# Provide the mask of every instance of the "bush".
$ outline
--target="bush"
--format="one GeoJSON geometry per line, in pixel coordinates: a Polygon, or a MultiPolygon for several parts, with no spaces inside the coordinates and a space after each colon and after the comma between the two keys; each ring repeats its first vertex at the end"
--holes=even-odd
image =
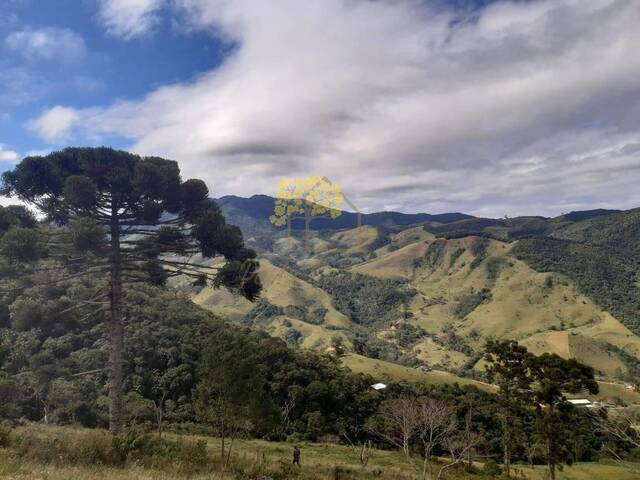
{"type": "Polygon", "coordinates": [[[18,457],[43,464],[78,465],[94,465],[123,467],[130,462],[146,468],[177,470],[181,472],[190,473],[204,470],[212,464],[207,452],[205,441],[170,440],[149,434],[139,434],[131,431],[125,435],[113,437],[105,432],[91,431],[65,432],[50,436],[29,430],[25,430],[11,436],[7,446],[13,450],[18,457]]]}
{"type": "Polygon", "coordinates": [[[10,437],[12,430],[12,428],[8,425],[0,424],[0,448],[5,448],[9,446],[10,442],[10,437]]]}
{"type": "Polygon", "coordinates": [[[499,476],[503,472],[497,462],[493,459],[488,459],[484,464],[482,470],[482,474],[486,476],[493,477],[499,476]]]}
{"type": "Polygon", "coordinates": [[[13,449],[18,457],[39,463],[47,464],[51,463],[67,465],[85,464],[90,465],[119,465],[118,459],[111,447],[110,437],[106,433],[96,432],[85,432],[75,435],[62,434],[55,437],[44,436],[27,430],[12,435],[9,447],[13,449]]]}

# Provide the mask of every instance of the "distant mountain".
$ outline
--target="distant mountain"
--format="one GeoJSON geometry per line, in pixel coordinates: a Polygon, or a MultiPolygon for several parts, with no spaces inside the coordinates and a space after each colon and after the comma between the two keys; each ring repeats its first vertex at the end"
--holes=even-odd
{"type": "Polygon", "coordinates": [[[561,219],[562,218],[569,221],[576,222],[589,219],[608,215],[622,212],[621,210],[599,209],[592,209],[594,210],[577,211],[573,211],[567,214],[562,215],[561,219]]]}
{"type": "MultiPolygon", "coordinates": [[[[430,222],[445,224],[476,218],[470,215],[459,213],[430,214],[424,213],[409,214],[390,211],[361,214],[362,225],[367,225],[384,227],[405,226],[430,222]]],[[[244,216],[256,220],[269,221],[269,217],[273,214],[275,198],[267,195],[254,195],[248,198],[230,195],[215,200],[229,219],[231,224],[235,218],[244,216]]],[[[341,215],[335,219],[318,218],[313,220],[310,225],[311,230],[337,230],[357,227],[357,214],[353,212],[343,211],[341,215]]],[[[294,220],[291,228],[298,229],[303,228],[302,220],[294,220]]]]}

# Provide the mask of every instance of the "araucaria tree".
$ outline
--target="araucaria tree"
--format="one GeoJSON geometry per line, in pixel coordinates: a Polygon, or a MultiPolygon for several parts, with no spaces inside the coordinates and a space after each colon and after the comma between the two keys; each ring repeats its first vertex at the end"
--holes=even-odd
{"type": "Polygon", "coordinates": [[[241,232],[237,227],[226,224],[223,215],[208,195],[208,189],[203,181],[194,179],[182,181],[177,163],[157,157],[144,157],[108,148],[68,148],[48,155],[26,157],[15,168],[2,176],[2,195],[15,197],[35,207],[44,216],[37,243],[31,234],[14,232],[12,257],[21,261],[36,261],[46,258],[48,268],[60,267],[72,272],[75,277],[103,275],[107,281],[89,302],[108,313],[109,350],[108,381],[110,412],[110,430],[116,434],[123,426],[123,368],[126,289],[138,282],[165,283],[169,277],[183,275],[190,277],[200,284],[210,281],[215,287],[224,286],[250,299],[254,299],[260,291],[257,257],[252,250],[245,248],[241,232]],[[201,266],[194,260],[199,256],[225,258],[215,266],[201,266]]]}
{"type": "Polygon", "coordinates": [[[531,386],[533,379],[530,369],[532,365],[533,355],[515,341],[511,340],[495,341],[490,339],[485,348],[485,358],[487,365],[486,369],[488,380],[499,387],[497,399],[500,407],[498,411],[498,415],[502,428],[503,461],[506,475],[509,476],[512,455],[518,439],[524,436],[521,423],[522,414],[530,403],[532,394],[531,386]]]}
{"type": "Polygon", "coordinates": [[[536,433],[545,449],[550,480],[556,480],[556,467],[569,457],[567,436],[575,425],[571,425],[573,406],[566,400],[565,393],[575,393],[586,391],[592,394],[598,393],[599,388],[594,376],[594,369],[581,363],[574,359],[565,359],[555,354],[546,353],[534,358],[531,369],[534,381],[534,398],[536,402],[536,433]]]}

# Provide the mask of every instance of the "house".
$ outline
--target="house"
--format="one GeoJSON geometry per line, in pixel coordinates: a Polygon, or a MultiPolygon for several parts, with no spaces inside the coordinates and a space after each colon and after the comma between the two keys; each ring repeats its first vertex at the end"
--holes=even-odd
{"type": "Polygon", "coordinates": [[[592,408],[594,406],[590,400],[586,399],[568,399],[568,402],[575,406],[579,406],[583,407],[592,408]]]}
{"type": "Polygon", "coordinates": [[[379,391],[387,388],[387,385],[383,383],[377,383],[370,386],[375,390],[379,391]]]}

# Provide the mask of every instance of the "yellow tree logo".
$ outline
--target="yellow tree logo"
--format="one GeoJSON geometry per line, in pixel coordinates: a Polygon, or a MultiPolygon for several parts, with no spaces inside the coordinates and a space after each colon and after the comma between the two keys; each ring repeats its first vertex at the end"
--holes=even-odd
{"type": "MultiPolygon", "coordinates": [[[[293,178],[281,180],[277,185],[274,212],[270,217],[270,222],[277,226],[287,226],[289,238],[291,238],[291,221],[296,218],[304,219],[304,249],[308,252],[309,225],[314,218],[336,218],[342,214],[340,207],[346,200],[339,186],[333,183],[325,177],[317,176],[311,176],[304,178],[293,178]]],[[[358,212],[358,223],[360,223],[360,216],[358,212]]]]}

